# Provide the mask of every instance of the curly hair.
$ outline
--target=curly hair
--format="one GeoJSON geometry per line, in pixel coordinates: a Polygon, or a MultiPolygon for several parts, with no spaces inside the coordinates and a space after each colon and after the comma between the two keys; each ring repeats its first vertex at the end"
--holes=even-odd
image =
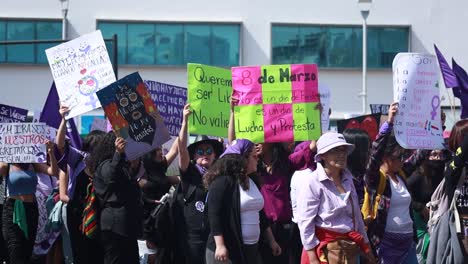
{"type": "Polygon", "coordinates": [[[82,144],[82,148],[81,150],[88,153],[93,151],[93,149],[98,143],[106,134],[105,132],[98,130],[93,130],[83,139],[82,144]]]}
{"type": "Polygon", "coordinates": [[[204,185],[207,190],[212,182],[219,176],[223,175],[227,176],[232,180],[239,183],[243,190],[249,190],[249,182],[248,177],[245,172],[248,161],[248,157],[252,149],[243,155],[237,154],[228,154],[217,160],[209,169],[205,174],[203,178],[204,185]]]}
{"type": "Polygon", "coordinates": [[[108,159],[112,159],[115,152],[115,145],[116,137],[113,132],[109,132],[102,137],[99,143],[95,145],[90,154],[86,160],[86,166],[91,173],[94,174],[99,164],[104,161],[108,159]]]}

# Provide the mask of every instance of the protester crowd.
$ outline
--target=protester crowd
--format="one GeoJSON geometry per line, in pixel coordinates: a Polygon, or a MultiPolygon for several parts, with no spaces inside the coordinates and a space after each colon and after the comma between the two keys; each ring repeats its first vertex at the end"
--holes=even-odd
{"type": "Polygon", "coordinates": [[[468,163],[468,119],[456,121],[446,142],[446,150],[408,150],[399,145],[393,132],[395,117],[398,113],[398,103],[392,103],[387,120],[382,124],[376,138],[371,138],[361,129],[347,129],[342,133],[324,132],[317,141],[265,143],[255,144],[247,139],[235,138],[234,113],[232,108],[227,141],[202,136],[188,146],[188,121],[192,112],[189,104],[184,107],[181,132],[167,153],[158,148],[136,160],[127,160],[125,153],[126,140],[112,132],[92,131],[84,138],[81,149],[74,148],[65,136],[67,127],[65,116],[68,110],[64,105],[59,109],[63,118],[54,142],[47,142],[48,161],[43,164],[0,164],[0,173],[3,179],[1,188],[2,230],[0,257],[7,263],[165,263],[187,264],[238,263],[315,263],[466,263],[468,248],[468,205],[465,201],[468,187],[466,167],[468,163]],[[178,156],[180,176],[166,176],[167,168],[178,156]],[[38,200],[35,193],[44,180],[49,188],[47,199],[38,200]],[[38,221],[40,208],[46,208],[47,221],[38,221]],[[143,261],[138,252],[143,243],[146,255],[143,261]],[[43,241],[39,238],[52,233],[57,235],[43,241]]]}

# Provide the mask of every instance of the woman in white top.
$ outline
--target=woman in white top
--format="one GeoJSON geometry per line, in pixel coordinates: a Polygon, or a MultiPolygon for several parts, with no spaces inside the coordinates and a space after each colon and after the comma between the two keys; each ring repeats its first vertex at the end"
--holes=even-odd
{"type": "Polygon", "coordinates": [[[266,219],[263,210],[264,200],[257,186],[249,176],[257,171],[257,157],[253,150],[254,144],[248,140],[238,139],[231,144],[204,176],[205,185],[208,189],[207,206],[207,212],[210,228],[210,233],[207,244],[206,257],[207,264],[218,263],[240,263],[244,264],[261,263],[258,250],[258,243],[262,232],[264,232],[274,255],[279,255],[281,250],[266,223],[266,219]]]}

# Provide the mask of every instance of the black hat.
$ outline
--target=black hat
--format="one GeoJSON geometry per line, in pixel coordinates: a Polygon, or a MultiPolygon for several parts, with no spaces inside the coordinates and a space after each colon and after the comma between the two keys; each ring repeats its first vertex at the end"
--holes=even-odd
{"type": "Polygon", "coordinates": [[[188,150],[190,157],[191,161],[194,157],[195,151],[200,144],[210,144],[213,148],[216,158],[217,158],[222,154],[224,150],[224,146],[221,142],[216,139],[211,139],[207,136],[203,135],[204,136],[197,136],[197,137],[194,143],[193,143],[188,146],[188,150]]]}

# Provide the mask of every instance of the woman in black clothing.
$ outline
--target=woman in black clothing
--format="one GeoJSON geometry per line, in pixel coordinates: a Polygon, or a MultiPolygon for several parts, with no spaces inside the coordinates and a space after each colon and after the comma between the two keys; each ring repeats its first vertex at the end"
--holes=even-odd
{"type": "Polygon", "coordinates": [[[268,240],[274,256],[281,254],[281,249],[274,238],[263,211],[263,198],[257,186],[249,175],[256,173],[257,159],[253,143],[245,139],[239,139],[232,142],[221,157],[207,173],[205,177],[205,186],[210,189],[207,200],[208,216],[211,230],[208,240],[206,254],[207,264],[225,262],[249,264],[254,263],[261,263],[258,247],[261,232],[265,232],[265,236],[268,240]]]}
{"type": "Polygon", "coordinates": [[[172,209],[175,228],[176,252],[175,256],[176,258],[175,263],[180,264],[204,264],[204,254],[206,246],[207,232],[204,222],[204,213],[206,197],[206,191],[203,185],[203,180],[204,174],[222,152],[224,146],[219,141],[210,139],[203,139],[186,147],[187,143],[187,134],[188,116],[191,114],[190,105],[184,105],[183,120],[178,140],[180,176],[182,181],[178,186],[175,192],[175,198],[172,205],[172,209]]]}
{"type": "Polygon", "coordinates": [[[177,155],[178,147],[177,141],[175,141],[167,154],[163,156],[163,151],[160,146],[151,152],[144,155],[142,159],[145,172],[145,174],[137,181],[142,191],[144,227],[143,232],[143,239],[145,239],[148,249],[157,249],[156,254],[149,254],[148,259],[148,263],[168,263],[170,260],[166,258],[170,256],[165,249],[168,245],[169,239],[155,229],[155,221],[151,216],[151,214],[156,207],[160,204],[161,197],[168,193],[171,187],[179,183],[179,179],[178,176],[166,176],[166,171],[177,155]]]}
{"type": "Polygon", "coordinates": [[[108,133],[103,138],[99,145],[95,147],[86,162],[91,173],[94,173],[93,183],[95,188],[96,197],[99,203],[99,209],[98,219],[100,219],[101,237],[102,245],[104,249],[104,263],[115,263],[130,264],[139,263],[139,259],[137,239],[141,234],[142,230],[142,211],[141,198],[136,179],[131,173],[129,164],[125,159],[124,151],[126,142],[123,138],[117,138],[113,133],[108,133]]]}

